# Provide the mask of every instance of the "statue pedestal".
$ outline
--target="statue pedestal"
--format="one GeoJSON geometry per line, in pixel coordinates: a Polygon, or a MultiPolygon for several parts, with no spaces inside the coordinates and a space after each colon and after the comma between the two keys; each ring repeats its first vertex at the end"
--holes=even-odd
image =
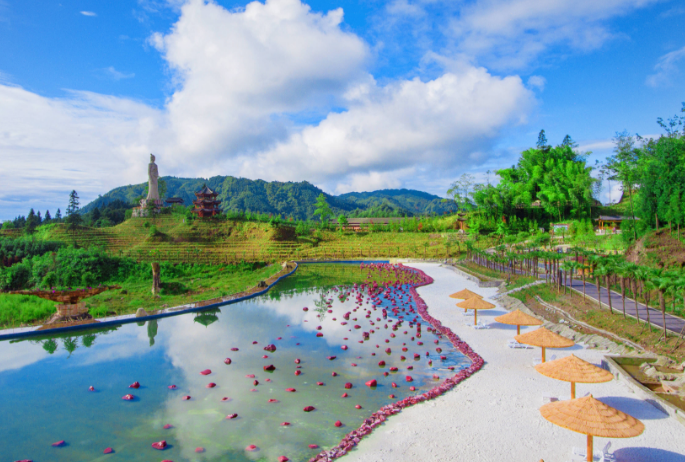
{"type": "Polygon", "coordinates": [[[140,202],[140,207],[133,209],[132,217],[147,217],[153,214],[158,214],[163,206],[163,202],[158,199],[153,200],[143,199],[140,202]]]}

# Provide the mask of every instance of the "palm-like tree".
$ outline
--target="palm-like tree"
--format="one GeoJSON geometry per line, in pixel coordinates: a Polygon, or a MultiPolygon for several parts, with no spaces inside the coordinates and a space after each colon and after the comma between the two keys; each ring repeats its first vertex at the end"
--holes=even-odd
{"type": "Polygon", "coordinates": [[[595,279],[598,295],[597,299],[598,301],[598,306],[601,310],[601,277],[605,275],[604,262],[604,257],[597,255],[593,255],[589,257],[592,269],[592,275],[595,279]]]}
{"type": "Polygon", "coordinates": [[[667,334],[665,314],[666,309],[665,304],[665,299],[666,293],[674,288],[675,284],[672,275],[662,269],[653,269],[651,282],[658,291],[660,308],[662,312],[663,332],[664,338],[667,338],[667,334]]]}
{"type": "Polygon", "coordinates": [[[616,273],[616,263],[610,258],[606,258],[603,266],[604,270],[605,283],[607,291],[609,308],[610,308],[610,313],[613,314],[613,310],[611,294],[611,283],[610,285],[611,277],[616,273]]]}
{"type": "Polygon", "coordinates": [[[647,318],[647,324],[651,332],[651,324],[649,310],[650,292],[654,287],[650,280],[652,276],[651,272],[648,268],[644,267],[639,267],[636,273],[636,278],[642,282],[641,294],[645,302],[647,318]]]}
{"type": "Polygon", "coordinates": [[[630,279],[634,274],[635,268],[635,264],[625,261],[624,261],[617,265],[616,272],[620,278],[620,282],[622,299],[622,305],[623,315],[626,319],[626,284],[629,283],[630,279]]]}

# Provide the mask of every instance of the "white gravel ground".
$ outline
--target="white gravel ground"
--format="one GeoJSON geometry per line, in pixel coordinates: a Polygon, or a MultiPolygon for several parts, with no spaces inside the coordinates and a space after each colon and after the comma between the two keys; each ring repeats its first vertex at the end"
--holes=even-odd
{"type": "MultiPolygon", "coordinates": [[[[472,377],[437,399],[411,407],[392,417],[342,460],[375,462],[384,461],[470,461],[537,462],[541,459],[547,462],[579,460],[572,457],[572,447],[585,447],[587,437],[556,426],[543,419],[538,410],[543,403],[543,395],[570,395],[570,384],[541,376],[532,366],[533,360],[540,357],[540,349],[516,350],[507,348],[507,342],[516,334],[516,328],[495,323],[487,330],[476,330],[469,326],[474,317],[465,317],[448,295],[464,288],[477,292],[487,299],[498,292],[493,288],[481,288],[447,268],[434,264],[410,264],[433,277],[436,282],[417,290],[428,306],[429,313],[449,327],[486,360],[485,366],[472,377]]],[[[685,462],[685,427],[632,393],[626,385],[616,380],[603,384],[577,384],[578,397],[590,392],[595,397],[641,420],[645,425],[645,432],[637,438],[611,440],[616,461],[645,462],[685,462]]],[[[561,357],[572,353],[597,365],[602,361],[602,352],[577,346],[568,349],[547,351],[548,360],[554,355],[561,357]]],[[[479,320],[489,321],[507,311],[498,305],[497,309],[479,312],[479,320]]],[[[595,437],[595,451],[604,446],[608,440],[595,437]]],[[[535,328],[522,328],[522,333],[535,328]]]]}

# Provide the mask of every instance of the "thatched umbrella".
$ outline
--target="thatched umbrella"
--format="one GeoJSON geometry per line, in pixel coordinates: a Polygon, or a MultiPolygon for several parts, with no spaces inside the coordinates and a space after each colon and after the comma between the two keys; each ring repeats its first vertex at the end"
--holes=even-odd
{"type": "Polygon", "coordinates": [[[517,335],[521,334],[520,333],[520,326],[536,326],[544,324],[542,321],[517,309],[516,310],[501,316],[496,317],[494,320],[497,322],[510,325],[517,325],[517,335]]]}
{"type": "Polygon", "coordinates": [[[566,348],[574,345],[573,341],[565,337],[559,335],[543,327],[541,327],[533,331],[515,336],[515,339],[520,343],[526,344],[534,346],[538,346],[542,348],[542,362],[545,363],[545,348],[566,348]]]}
{"type": "Polygon", "coordinates": [[[571,383],[571,399],[575,399],[575,383],[602,383],[610,381],[614,378],[613,374],[605,370],[579,358],[572,354],[569,356],[537,365],[535,368],[541,374],[554,379],[565,381],[571,383]]]}
{"type": "Polygon", "coordinates": [[[455,293],[454,293],[449,296],[450,298],[467,300],[468,299],[475,297],[480,298],[484,298],[480,295],[467,289],[464,289],[460,291],[455,293]]]}
{"type": "Polygon", "coordinates": [[[466,310],[470,309],[474,309],[474,325],[478,324],[477,323],[477,314],[478,310],[482,310],[491,309],[497,306],[484,300],[478,297],[473,297],[461,302],[455,305],[466,310]]]}
{"type": "Polygon", "coordinates": [[[557,401],[542,406],[539,411],[543,417],[554,424],[573,431],[587,435],[587,461],[593,461],[593,435],[608,438],[627,438],[640,435],[644,430],[644,424],[635,418],[605,404],[591,396],[565,401],[557,401]]]}

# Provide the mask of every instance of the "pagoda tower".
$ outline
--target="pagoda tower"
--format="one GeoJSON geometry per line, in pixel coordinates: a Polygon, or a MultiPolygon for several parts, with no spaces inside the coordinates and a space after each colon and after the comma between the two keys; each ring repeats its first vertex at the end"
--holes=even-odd
{"type": "Polygon", "coordinates": [[[212,217],[220,213],[219,205],[221,201],[216,199],[219,194],[205,185],[201,191],[195,193],[197,199],[193,201],[194,207],[191,212],[196,214],[200,217],[212,217]]]}

